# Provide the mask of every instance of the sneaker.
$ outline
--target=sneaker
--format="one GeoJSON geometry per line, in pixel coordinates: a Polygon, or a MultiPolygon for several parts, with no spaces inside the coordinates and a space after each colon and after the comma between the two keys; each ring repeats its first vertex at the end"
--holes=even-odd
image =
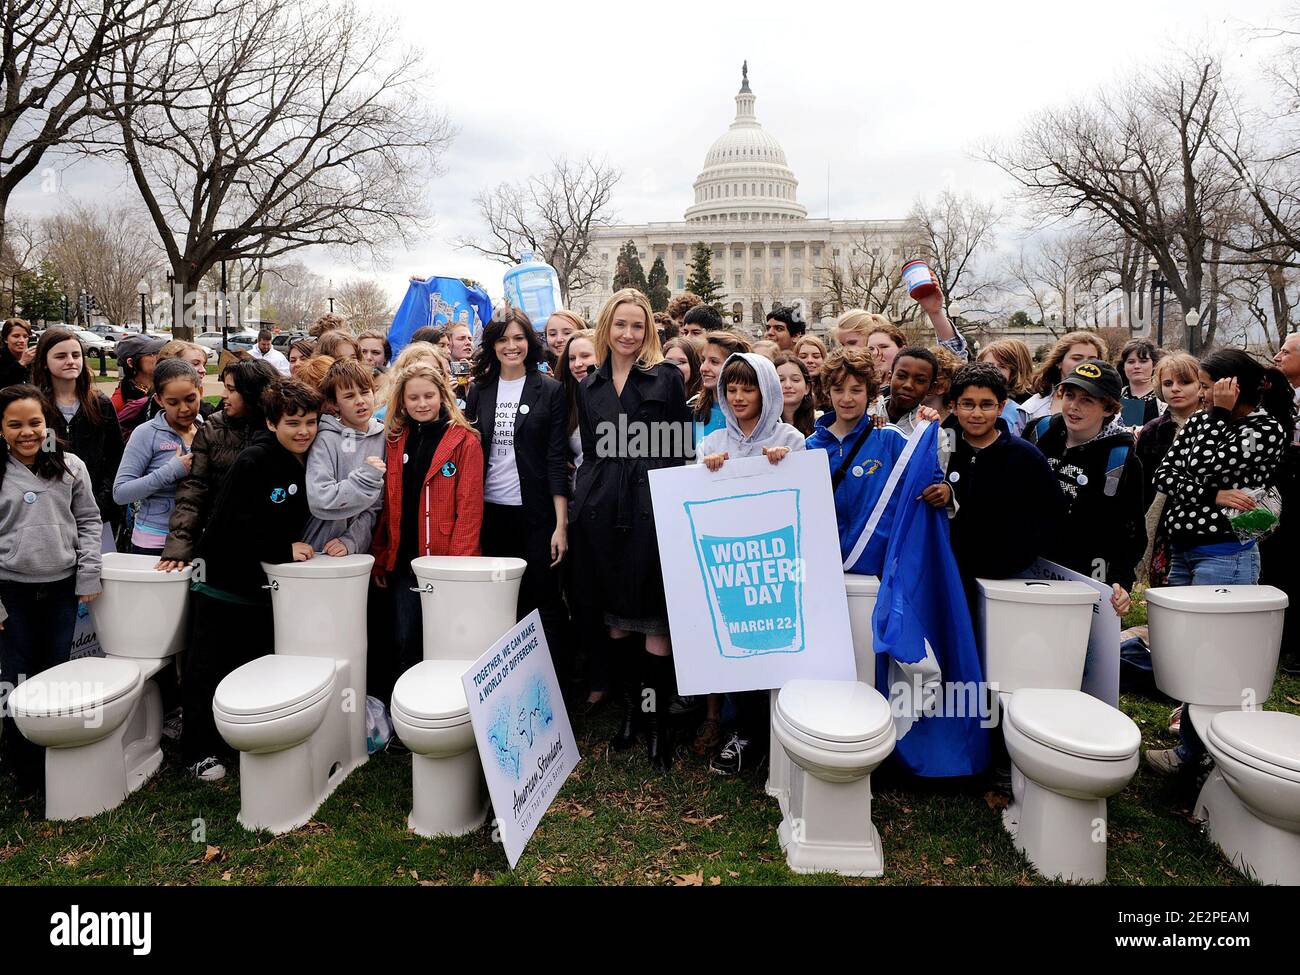
{"type": "Polygon", "coordinates": [[[1180,705],[1171,712],[1168,722],[1168,730],[1172,733],[1176,734],[1180,731],[1180,727],[1183,708],[1184,706],[1180,705]]]}
{"type": "Polygon", "coordinates": [[[1182,769],[1184,762],[1175,749],[1167,749],[1163,750],[1148,750],[1145,754],[1145,759],[1148,766],[1159,774],[1170,775],[1178,773],[1182,769]]]}
{"type": "Polygon", "coordinates": [[[195,777],[203,781],[213,782],[224,778],[226,771],[223,764],[215,757],[209,757],[189,766],[189,772],[195,777]]]}
{"type": "Polygon", "coordinates": [[[753,751],[748,740],[742,738],[737,734],[733,734],[723,747],[710,762],[709,768],[712,773],[725,776],[735,775],[744,770],[748,770],[753,764],[753,751]]]}

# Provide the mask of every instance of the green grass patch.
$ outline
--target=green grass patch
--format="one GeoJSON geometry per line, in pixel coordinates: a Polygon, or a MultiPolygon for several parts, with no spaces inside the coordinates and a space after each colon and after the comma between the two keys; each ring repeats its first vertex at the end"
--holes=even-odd
{"type": "MultiPolygon", "coordinates": [[[[582,759],[512,874],[488,827],[461,839],[428,840],[405,828],[410,804],[410,755],[382,752],[345,780],[306,827],[280,837],[247,832],[235,822],[239,807],[237,762],[222,783],[202,784],[185,775],[170,744],[164,770],[116,810],[76,823],[45,823],[36,800],[16,801],[11,783],[0,780],[0,884],[813,884],[1043,884],[999,825],[998,799],[982,781],[924,782],[881,771],[873,779],[873,818],[882,836],[886,873],[879,881],[859,881],[827,875],[795,876],[788,871],[776,840],[778,805],[763,793],[762,777],[718,778],[684,751],[670,775],[653,773],[641,748],[614,754],[605,745],[614,724],[609,715],[576,728],[582,759]]],[[[1194,795],[1181,782],[1156,776],[1142,765],[1129,787],[1110,801],[1109,883],[1125,885],[1231,885],[1248,883],[1205,838],[1190,816],[1194,795]]],[[[1125,694],[1120,707],[1140,725],[1145,747],[1171,747],[1176,739],[1167,729],[1170,702],[1125,694]]],[[[1300,679],[1281,678],[1267,707],[1300,713],[1300,679]]]]}

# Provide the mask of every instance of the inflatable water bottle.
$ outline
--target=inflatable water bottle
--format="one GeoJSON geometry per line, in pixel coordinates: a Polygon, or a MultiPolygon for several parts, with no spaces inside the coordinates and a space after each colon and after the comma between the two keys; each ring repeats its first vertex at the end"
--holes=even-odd
{"type": "Polygon", "coordinates": [[[543,331],[548,318],[562,307],[562,303],[558,275],[554,268],[543,261],[536,260],[533,251],[523,251],[521,263],[507,271],[504,277],[505,296],[510,305],[525,312],[536,330],[543,331]]]}

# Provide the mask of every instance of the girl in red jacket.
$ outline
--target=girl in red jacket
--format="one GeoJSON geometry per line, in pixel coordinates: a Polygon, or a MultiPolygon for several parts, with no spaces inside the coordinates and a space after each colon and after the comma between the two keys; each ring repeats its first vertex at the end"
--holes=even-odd
{"type": "Polygon", "coordinates": [[[398,675],[422,659],[422,626],[420,602],[410,561],[421,556],[478,556],[483,507],[483,455],[477,431],[468,423],[452,395],[448,378],[440,368],[428,362],[418,362],[403,369],[393,381],[386,421],[387,434],[384,500],[372,546],[376,586],[392,590],[398,675]]]}

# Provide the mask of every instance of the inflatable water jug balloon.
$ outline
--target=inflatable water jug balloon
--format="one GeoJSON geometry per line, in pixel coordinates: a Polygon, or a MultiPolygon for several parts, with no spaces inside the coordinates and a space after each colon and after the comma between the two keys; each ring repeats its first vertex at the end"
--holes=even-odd
{"type": "Polygon", "coordinates": [[[549,264],[535,259],[533,251],[523,251],[521,263],[507,271],[504,276],[504,286],[505,296],[510,305],[523,311],[528,316],[536,330],[543,331],[548,318],[562,307],[561,294],[557,272],[549,264]]]}

